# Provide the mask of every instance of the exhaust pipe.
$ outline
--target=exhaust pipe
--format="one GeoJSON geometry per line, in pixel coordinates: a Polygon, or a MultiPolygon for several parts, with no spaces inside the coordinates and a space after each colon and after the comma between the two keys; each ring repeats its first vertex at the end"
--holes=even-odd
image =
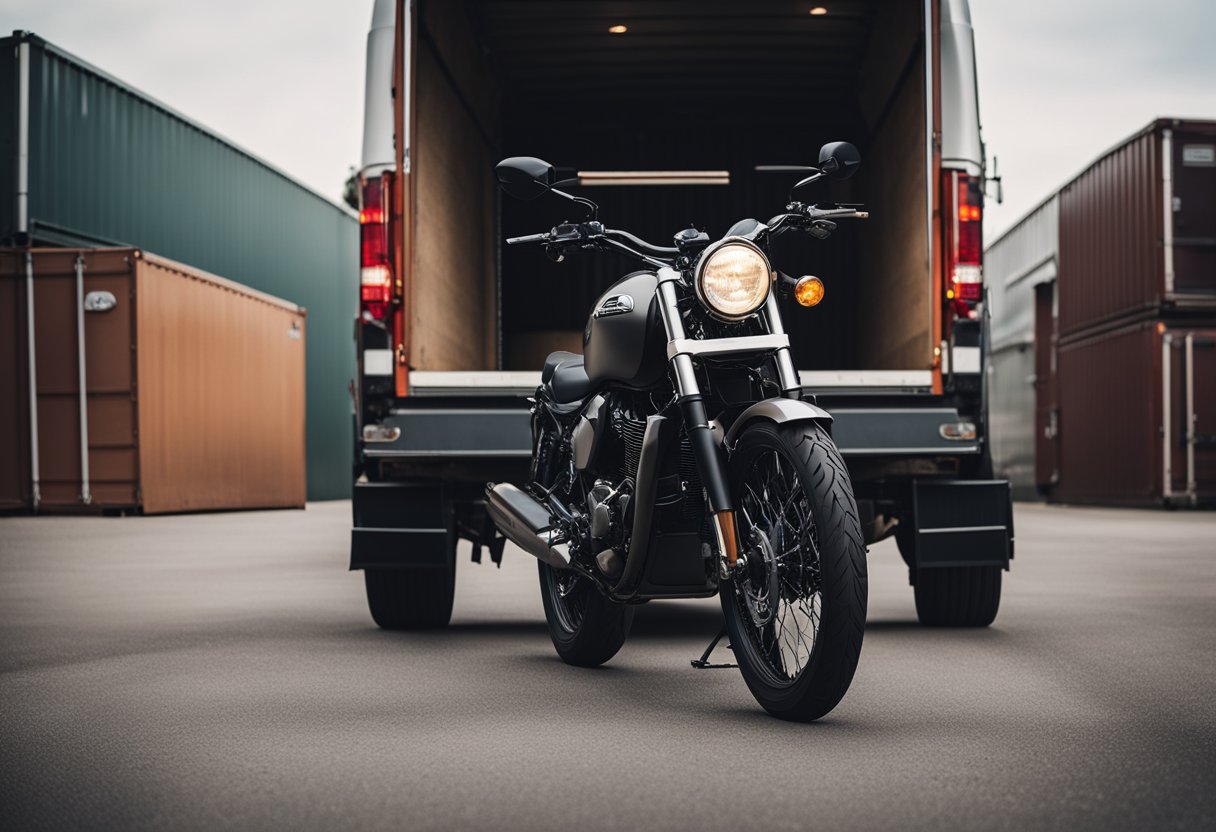
{"type": "Polygon", "coordinates": [[[548,509],[525,492],[508,483],[501,483],[487,489],[487,511],[499,531],[507,538],[531,555],[555,568],[570,569],[570,557],[568,549],[555,525],[548,509]]]}

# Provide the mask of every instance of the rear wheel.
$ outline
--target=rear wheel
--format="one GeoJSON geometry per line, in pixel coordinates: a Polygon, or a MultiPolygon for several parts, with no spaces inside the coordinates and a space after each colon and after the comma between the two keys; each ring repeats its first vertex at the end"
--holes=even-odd
{"type": "Polygon", "coordinates": [[[848,472],[829,436],[817,426],[780,426],[762,423],[747,428],[730,458],[729,471],[741,549],[749,560],[739,574],[721,587],[721,600],[732,647],[747,685],[759,703],[773,716],[794,721],[812,721],[831,711],[846,693],[857,665],[864,632],[868,588],[864,545],[848,472]]]}
{"type": "Polygon", "coordinates": [[[629,634],[635,611],[633,606],[614,603],[601,594],[590,580],[570,570],[558,570],[542,562],[538,564],[541,593],[550,636],[558,655],[568,664],[584,667],[596,667],[608,661],[620,650],[629,634]]]}
{"type": "Polygon", "coordinates": [[[994,621],[999,608],[1002,580],[1002,568],[998,566],[928,568],[916,570],[914,591],[917,614],[921,625],[941,627],[987,627],[994,621]]]}
{"type": "Polygon", "coordinates": [[[453,605],[455,572],[454,563],[447,569],[366,569],[364,573],[368,606],[373,619],[380,628],[391,630],[413,630],[446,627],[450,620],[453,605]]]}

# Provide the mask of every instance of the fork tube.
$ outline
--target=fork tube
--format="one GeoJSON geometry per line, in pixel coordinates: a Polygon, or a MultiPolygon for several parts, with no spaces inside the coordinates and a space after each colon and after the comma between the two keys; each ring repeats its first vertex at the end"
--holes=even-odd
{"type": "MultiPolygon", "coordinates": [[[[690,355],[678,354],[672,359],[678,396],[691,448],[713,517],[720,552],[726,556],[729,564],[733,567],[737,556],[737,548],[733,510],[726,474],[724,457],[709,425],[704,403],[690,355]]],[[[680,317],[676,284],[680,282],[680,273],[670,267],[658,270],[658,291],[661,315],[669,343],[686,337],[680,317]]]]}
{"type": "MultiPolygon", "coordinates": [[[[782,347],[775,352],[778,375],[783,395],[788,398],[801,400],[802,392],[799,375],[794,366],[789,347],[782,347]]],[[[779,309],[775,291],[770,291],[765,306],[764,315],[769,332],[774,335],[784,335],[785,331],[779,309]]]]}

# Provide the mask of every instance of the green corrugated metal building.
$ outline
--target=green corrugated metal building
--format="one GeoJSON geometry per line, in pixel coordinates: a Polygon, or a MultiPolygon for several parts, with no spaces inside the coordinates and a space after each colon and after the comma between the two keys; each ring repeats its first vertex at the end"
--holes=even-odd
{"type": "Polygon", "coordinates": [[[301,304],[308,309],[307,371],[308,497],[315,500],[348,496],[351,482],[352,410],[347,386],[354,367],[352,324],[356,314],[358,224],[354,213],[305,187],[271,165],[162,104],[27,32],[0,39],[0,151],[6,161],[0,169],[0,245],[134,245],[301,304]],[[19,213],[20,97],[28,82],[28,186],[26,235],[22,235],[19,213]]]}

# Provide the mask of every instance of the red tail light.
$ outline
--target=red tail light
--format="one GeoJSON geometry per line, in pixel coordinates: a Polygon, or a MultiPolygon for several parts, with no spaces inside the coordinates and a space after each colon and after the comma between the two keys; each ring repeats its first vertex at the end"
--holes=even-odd
{"type": "Polygon", "coordinates": [[[393,274],[389,233],[389,178],[384,176],[365,180],[361,189],[362,204],[360,212],[361,250],[361,308],[364,316],[381,321],[387,319],[393,296],[393,274]]]}
{"type": "Polygon", "coordinates": [[[946,250],[947,299],[958,317],[974,318],[978,315],[975,306],[983,297],[982,274],[982,232],[983,200],[980,178],[956,171],[943,171],[946,202],[949,240],[946,250]]]}

